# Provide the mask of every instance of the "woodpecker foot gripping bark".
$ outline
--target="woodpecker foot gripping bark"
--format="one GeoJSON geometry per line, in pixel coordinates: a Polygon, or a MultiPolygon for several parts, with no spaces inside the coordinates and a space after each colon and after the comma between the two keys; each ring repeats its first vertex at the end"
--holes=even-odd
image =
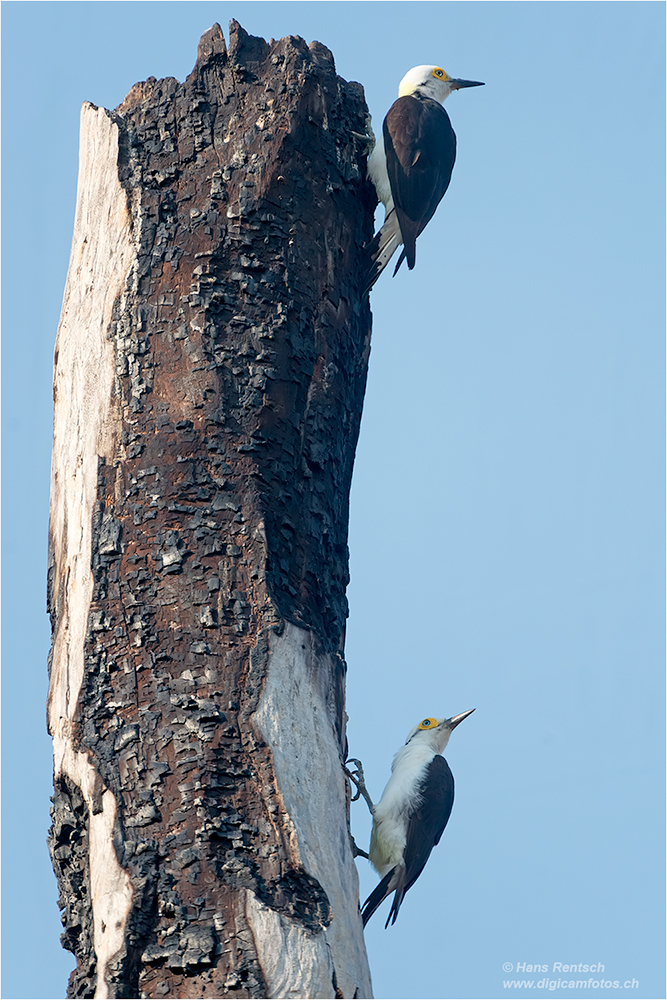
{"type": "MultiPolygon", "coordinates": [[[[355,758],[349,758],[346,762],[343,768],[345,773],[349,780],[353,783],[357,790],[350,800],[353,802],[358,800],[360,796],[364,798],[372,815],[374,815],[375,807],[365,785],[365,781],[363,769],[361,762],[355,758]],[[347,764],[354,764],[355,768],[351,771],[347,768],[347,764]]],[[[363,856],[363,852],[358,852],[363,856]]]]}
{"type": "Polygon", "coordinates": [[[376,138],[371,124],[372,120],[369,113],[366,117],[366,129],[364,133],[353,131],[349,134],[354,138],[358,139],[362,145],[362,149],[365,155],[369,156],[373,149],[376,143],[376,138]]]}
{"type": "Polygon", "coordinates": [[[362,857],[370,861],[370,855],[366,852],[359,848],[353,836],[350,836],[351,843],[352,849],[353,857],[362,857]]]}

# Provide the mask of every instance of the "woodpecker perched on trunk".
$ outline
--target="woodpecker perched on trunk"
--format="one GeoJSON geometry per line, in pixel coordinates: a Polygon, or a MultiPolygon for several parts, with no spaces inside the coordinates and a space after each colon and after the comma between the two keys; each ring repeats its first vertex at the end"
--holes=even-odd
{"type": "Polygon", "coordinates": [[[405,744],[394,756],[391,776],[377,805],[373,805],[365,786],[363,770],[359,761],[353,758],[348,763],[356,764],[356,771],[345,770],[358,789],[355,799],[363,795],[373,816],[369,856],[357,850],[359,854],[368,857],[382,879],[362,906],[362,918],[364,926],[381,903],[391,892],[395,893],[385,927],[395,921],[405,894],[420,875],[434,846],[438,843],[450,816],[454,798],[454,779],[446,760],[441,755],[454,728],[474,711],[474,708],[449,719],[424,718],[409,734],[405,744]]]}
{"type": "Polygon", "coordinates": [[[456,137],[442,102],[455,90],[483,85],[479,82],[452,78],[440,67],[428,65],[413,67],[403,78],[399,87],[399,97],[390,108],[383,124],[383,134],[368,158],[368,174],[375,186],[379,200],[385,205],[385,222],[367,248],[370,259],[366,288],[370,289],[401,243],[405,245],[394,271],[394,276],[405,258],[410,270],[415,266],[416,239],[431,219],[449,184],[456,156],[456,137]]]}

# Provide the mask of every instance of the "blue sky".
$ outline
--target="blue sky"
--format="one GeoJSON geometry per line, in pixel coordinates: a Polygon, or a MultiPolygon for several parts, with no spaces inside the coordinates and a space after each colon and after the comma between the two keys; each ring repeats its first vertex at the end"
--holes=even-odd
{"type": "MultiPolygon", "coordinates": [[[[638,981],[638,987],[586,991],[594,996],[664,997],[664,626],[664,4],[656,2],[2,3],[3,192],[3,997],[47,998],[63,996],[71,957],[60,949],[56,886],[45,845],[51,778],[50,744],[45,730],[46,662],[50,642],[45,600],[53,348],[68,261],[76,188],[79,107],[84,99],[113,109],[136,81],[151,75],[185,77],[194,64],[198,38],[213,23],[236,18],[249,32],[269,38],[294,33],[330,46],[340,75],[363,82],[377,132],[406,69],[426,61],[487,86],[454,94],[446,104],[460,143],[451,188],[418,245],[416,269],[382,277],[372,292],[374,326],[369,381],[352,491],[348,701],[350,751],[364,761],[371,794],[379,797],[395,751],[419,717],[478,709],[455,733],[446,752],[458,785],[452,819],[423,876],[406,897],[397,925],[385,932],[383,910],[369,923],[366,935],[376,997],[477,998],[542,996],[546,990],[503,988],[503,980],[528,977],[517,964],[603,963],[602,981],[638,981]]],[[[360,844],[369,836],[365,805],[354,805],[353,829],[360,844]]],[[[359,862],[363,899],[377,881],[365,862],[359,862]]]]}

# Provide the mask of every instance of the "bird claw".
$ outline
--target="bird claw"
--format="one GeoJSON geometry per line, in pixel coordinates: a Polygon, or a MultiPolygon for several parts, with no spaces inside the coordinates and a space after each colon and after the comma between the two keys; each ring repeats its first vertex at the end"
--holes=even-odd
{"type": "Polygon", "coordinates": [[[351,798],[351,802],[356,802],[362,795],[368,806],[371,813],[373,815],[375,807],[366,788],[363,767],[360,761],[355,758],[349,758],[342,767],[348,779],[355,785],[357,791],[351,798]],[[347,768],[347,764],[351,764],[355,765],[354,771],[347,768]]]}
{"type": "Polygon", "coordinates": [[[361,794],[361,790],[360,785],[364,785],[364,776],[362,764],[357,758],[349,758],[345,763],[343,769],[346,775],[355,786],[357,790],[351,799],[351,803],[358,800],[361,794]],[[347,764],[352,764],[356,765],[355,769],[352,771],[348,769],[347,764]]]}
{"type": "Polygon", "coordinates": [[[359,856],[364,858],[370,860],[369,854],[359,848],[353,836],[351,836],[351,842],[353,857],[357,857],[359,856]]]}
{"type": "Polygon", "coordinates": [[[361,142],[363,151],[366,156],[369,156],[376,144],[376,139],[371,122],[371,115],[366,115],[366,130],[363,134],[355,131],[350,131],[351,136],[357,139],[361,142]]]}

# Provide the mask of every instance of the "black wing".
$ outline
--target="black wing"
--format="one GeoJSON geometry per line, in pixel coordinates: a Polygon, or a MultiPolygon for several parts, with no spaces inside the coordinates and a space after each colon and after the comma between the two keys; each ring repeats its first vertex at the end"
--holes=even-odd
{"type": "Polygon", "coordinates": [[[386,926],[395,922],[404,896],[417,879],[423,870],[434,846],[438,844],[452,811],[454,796],[454,781],[452,773],[445,759],[437,754],[428,766],[421,789],[422,803],[409,819],[404,857],[406,863],[397,884],[386,926]]]}
{"type": "Polygon", "coordinates": [[[395,100],[384,121],[383,130],[387,170],[409,268],[414,268],[416,239],[432,217],[449,184],[456,156],[456,138],[446,111],[437,101],[417,95],[411,95],[395,100]]]}

